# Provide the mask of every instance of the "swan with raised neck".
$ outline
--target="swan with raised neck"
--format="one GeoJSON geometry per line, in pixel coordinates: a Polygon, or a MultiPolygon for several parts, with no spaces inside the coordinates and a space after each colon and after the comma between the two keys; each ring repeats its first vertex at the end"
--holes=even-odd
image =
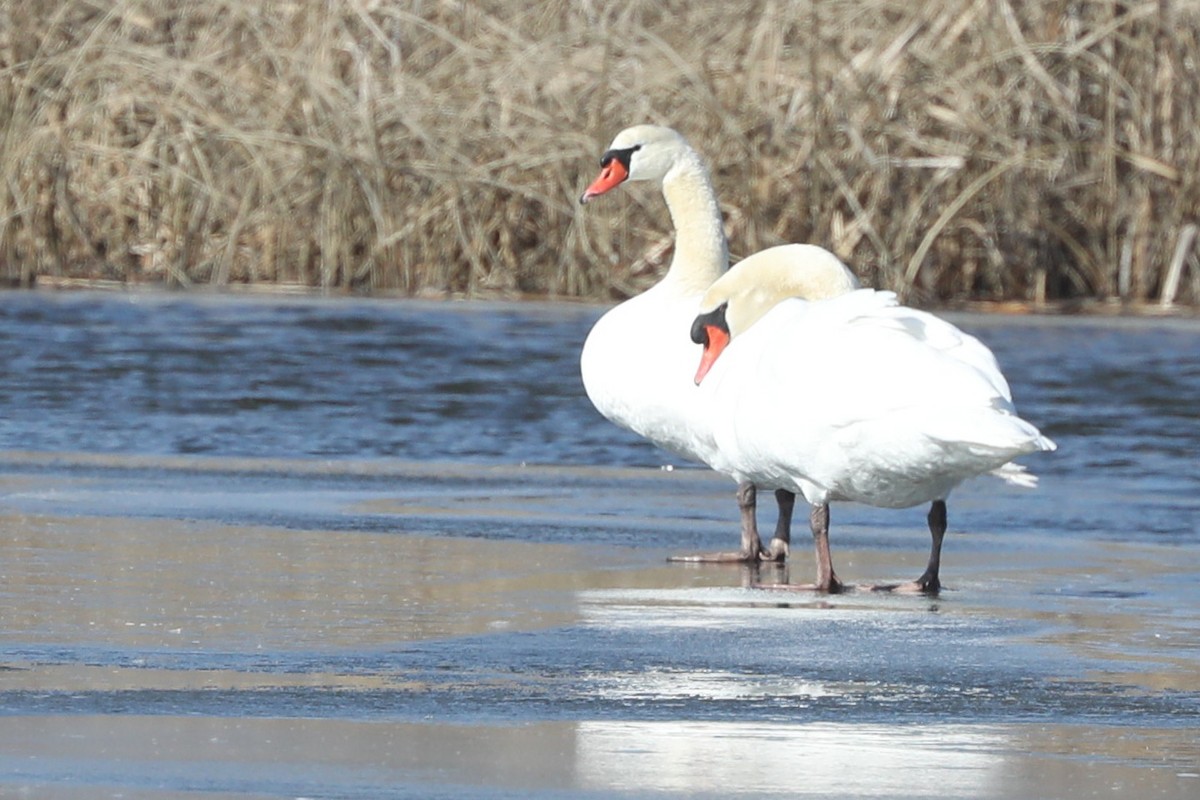
{"type": "Polygon", "coordinates": [[[615,188],[625,181],[659,181],[675,231],[674,253],[668,270],[660,283],[679,294],[702,293],[727,269],[729,258],[728,247],[719,206],[707,168],[699,155],[678,132],[670,128],[649,124],[634,126],[621,131],[601,158],[601,174],[580,197],[582,204],[615,188]]]}

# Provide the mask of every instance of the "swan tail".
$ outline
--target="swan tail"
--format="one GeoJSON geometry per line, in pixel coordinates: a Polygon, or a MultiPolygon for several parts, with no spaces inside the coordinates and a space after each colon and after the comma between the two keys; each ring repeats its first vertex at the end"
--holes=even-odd
{"type": "MultiPolygon", "coordinates": [[[[1022,455],[1042,451],[1053,451],[1058,447],[1050,438],[1043,436],[1036,427],[1016,415],[988,412],[961,414],[949,413],[932,422],[926,430],[931,437],[953,443],[979,455],[989,454],[1009,459],[1022,455]]],[[[1002,471],[1017,465],[1005,464],[996,471],[1002,471]]]]}
{"type": "Polygon", "coordinates": [[[1013,462],[1009,462],[992,471],[989,474],[1000,479],[1013,486],[1021,488],[1034,489],[1038,486],[1039,480],[1038,476],[1030,472],[1022,465],[1013,462]]]}
{"type": "MultiPolygon", "coordinates": [[[[1003,480],[1011,485],[1019,487],[1032,489],[1037,487],[1039,480],[1037,476],[1028,471],[1026,467],[1015,462],[1009,462],[996,469],[992,470],[990,474],[1003,480]]],[[[1051,452],[1057,449],[1057,444],[1049,438],[1039,434],[1033,442],[1037,449],[1043,452],[1051,452]]]]}

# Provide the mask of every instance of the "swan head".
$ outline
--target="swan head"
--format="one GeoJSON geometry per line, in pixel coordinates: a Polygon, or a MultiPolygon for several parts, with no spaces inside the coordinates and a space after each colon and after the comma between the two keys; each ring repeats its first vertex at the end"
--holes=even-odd
{"type": "Polygon", "coordinates": [[[771,248],[754,254],[738,263],[710,286],[702,300],[691,330],[692,340],[704,347],[694,383],[699,384],[731,341],[750,328],[781,301],[791,298],[813,301],[836,297],[860,288],[859,282],[851,270],[831,252],[815,245],[790,244],[771,248]]]}
{"type": "Polygon", "coordinates": [[[600,160],[601,171],[598,177],[589,185],[580,198],[580,203],[586,203],[594,197],[607,193],[626,181],[662,181],[683,155],[693,152],[686,140],[676,131],[668,127],[653,125],[637,125],[621,131],[615,138],[600,160]]]}

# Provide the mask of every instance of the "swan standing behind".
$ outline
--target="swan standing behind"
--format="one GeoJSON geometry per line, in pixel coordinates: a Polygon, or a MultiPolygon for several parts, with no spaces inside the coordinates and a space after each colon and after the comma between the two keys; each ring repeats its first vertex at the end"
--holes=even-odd
{"type": "Polygon", "coordinates": [[[667,272],[655,286],[608,311],[594,326],[585,341],[580,362],[583,384],[590,400],[603,416],[671,451],[698,460],[706,445],[697,432],[701,422],[694,416],[699,407],[688,378],[686,363],[694,357],[695,347],[687,335],[687,327],[704,292],[728,267],[728,253],[722,223],[708,174],[697,153],[673,129],[644,125],[621,131],[601,160],[602,172],[581,196],[581,204],[613,189],[625,181],[659,181],[676,231],[675,251],[667,272]]]}
{"type": "Polygon", "coordinates": [[[898,305],[892,293],[864,289],[818,303],[793,298],[785,274],[747,258],[718,280],[707,292],[692,327],[692,337],[705,348],[695,378],[712,421],[717,470],[757,485],[783,487],[803,495],[813,506],[812,524],[817,548],[817,590],[837,591],[843,588],[833,569],[828,546],[829,502],[850,501],[897,509],[930,502],[931,553],[924,575],[903,588],[937,593],[941,548],[946,526],[946,498],[952,489],[969,478],[991,472],[1013,483],[1030,487],[1036,480],[1010,461],[1027,453],[1055,450],[1055,444],[1015,413],[1008,385],[989,350],[975,338],[931,314],[898,305]]]}
{"type": "MultiPolygon", "coordinates": [[[[686,334],[704,293],[728,266],[728,249],[719,208],[707,170],[700,157],[676,131],[661,126],[639,125],[621,131],[601,158],[601,172],[580,198],[582,204],[629,181],[659,182],[676,232],[674,255],[665,277],[650,289],[610,310],[596,323],[586,339],[581,356],[581,373],[586,393],[598,411],[612,421],[685,458],[711,464],[715,456],[711,430],[692,381],[691,366],[698,350],[686,334]]],[[[741,548],[736,552],[679,557],[691,561],[733,561],[782,560],[787,554],[794,493],[778,490],[779,520],[769,549],[763,548],[755,520],[756,490],[752,483],[742,483],[736,492],[741,515],[741,548]]],[[[832,255],[818,247],[787,245],[756,253],[751,259],[792,267],[805,275],[804,296],[820,298],[857,288],[856,278],[832,255]]]]}

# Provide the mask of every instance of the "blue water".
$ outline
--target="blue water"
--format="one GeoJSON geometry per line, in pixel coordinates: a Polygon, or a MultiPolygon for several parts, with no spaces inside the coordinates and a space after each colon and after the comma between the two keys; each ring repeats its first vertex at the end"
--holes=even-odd
{"type": "Polygon", "coordinates": [[[0,344],[9,355],[0,367],[0,448],[126,453],[256,456],[446,459],[475,462],[644,463],[653,460],[649,447],[604,426],[582,397],[577,365],[579,346],[597,312],[580,307],[173,297],[169,296],[8,294],[0,305],[0,344]]]}

